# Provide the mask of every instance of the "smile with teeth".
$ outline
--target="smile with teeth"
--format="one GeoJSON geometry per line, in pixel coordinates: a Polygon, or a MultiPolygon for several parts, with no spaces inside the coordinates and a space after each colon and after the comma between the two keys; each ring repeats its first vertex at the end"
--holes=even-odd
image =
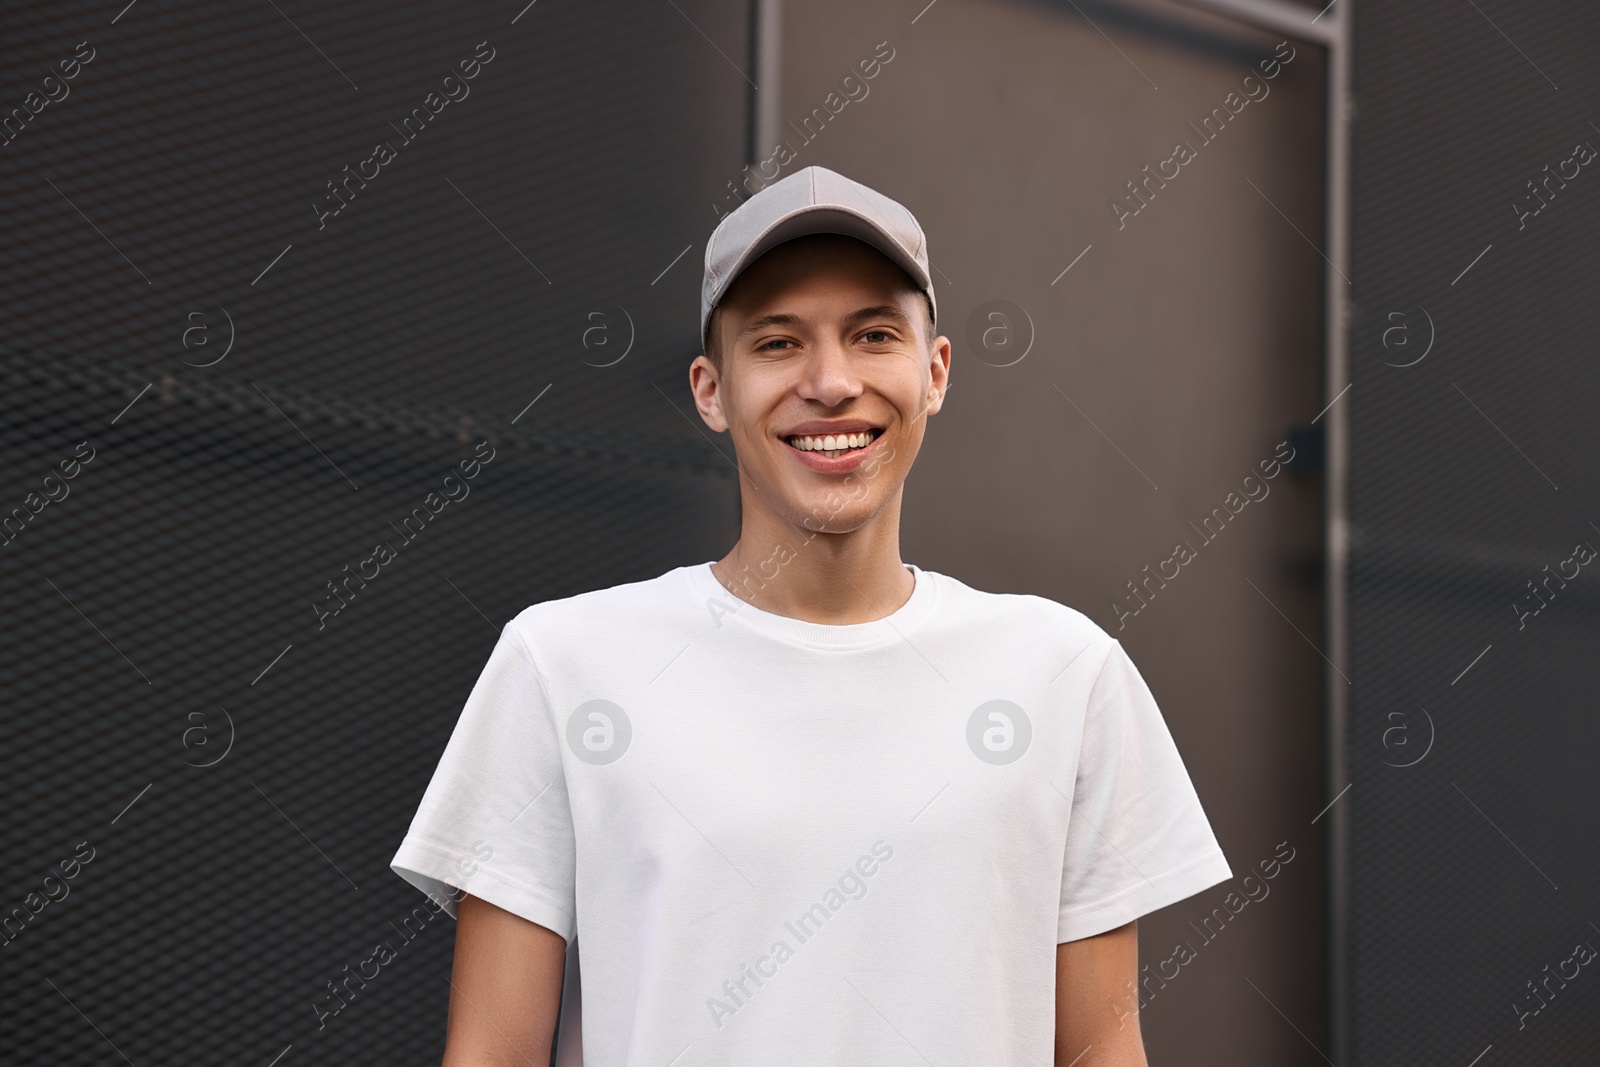
{"type": "Polygon", "coordinates": [[[830,459],[870,445],[882,431],[877,429],[852,433],[817,436],[813,435],[793,436],[786,438],[786,442],[792,447],[801,451],[819,452],[830,459]]]}

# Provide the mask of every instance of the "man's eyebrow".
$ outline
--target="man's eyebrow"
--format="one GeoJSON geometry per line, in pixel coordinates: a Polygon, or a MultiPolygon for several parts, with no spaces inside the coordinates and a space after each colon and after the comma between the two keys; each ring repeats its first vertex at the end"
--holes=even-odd
{"type": "Polygon", "coordinates": [[[877,318],[891,318],[908,325],[912,322],[900,307],[893,305],[879,305],[859,309],[845,318],[845,323],[853,323],[863,320],[877,318]]]}
{"type": "Polygon", "coordinates": [[[789,313],[776,313],[756,319],[744,326],[738,333],[740,337],[753,332],[773,326],[798,326],[802,324],[802,320],[799,316],[789,313]]]}

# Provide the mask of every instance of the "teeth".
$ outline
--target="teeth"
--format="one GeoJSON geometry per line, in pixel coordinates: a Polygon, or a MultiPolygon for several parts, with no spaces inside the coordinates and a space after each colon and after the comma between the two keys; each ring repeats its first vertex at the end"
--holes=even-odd
{"type": "Polygon", "coordinates": [[[872,442],[874,434],[871,430],[857,433],[816,436],[795,436],[787,439],[792,446],[802,451],[817,451],[832,455],[848,450],[864,447],[872,442]]]}

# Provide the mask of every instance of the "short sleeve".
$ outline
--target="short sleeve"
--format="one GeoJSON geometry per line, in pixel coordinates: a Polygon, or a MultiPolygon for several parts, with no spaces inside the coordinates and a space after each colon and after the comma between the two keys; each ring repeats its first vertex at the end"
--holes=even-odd
{"type": "Polygon", "coordinates": [[[1150,689],[1119,642],[1114,639],[1088,699],[1066,840],[1058,923],[1058,943],[1106,932],[1233,877],[1150,689]]]}
{"type": "Polygon", "coordinates": [[[553,931],[570,942],[575,930],[575,838],[558,735],[542,675],[514,619],[502,632],[465,705],[391,867],[454,916],[458,888],[553,931]]]}

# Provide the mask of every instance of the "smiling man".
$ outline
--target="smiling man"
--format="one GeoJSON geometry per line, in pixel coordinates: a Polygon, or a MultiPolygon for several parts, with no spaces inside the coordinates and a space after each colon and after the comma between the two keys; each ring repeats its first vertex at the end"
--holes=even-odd
{"type": "Polygon", "coordinates": [[[1146,1064],[1138,1024],[1136,919],[1232,877],[1150,690],[1119,643],[1081,612],[1035,595],[988,593],[900,560],[899,525],[905,480],[949,388],[951,342],[935,333],[937,311],[923,231],[904,206],[832,171],[811,166],[759,192],[720,222],[707,247],[700,316],[704,351],[690,366],[690,385],[702,420],[731,437],[740,470],[741,537],[723,559],[525,609],[506,626],[465,708],[392,866],[458,918],[445,1067],[545,1063],[558,1018],[580,1021],[560,995],[569,942],[580,956],[583,1067],[653,1064],[810,1067],[920,1062],[1135,1067],[1146,1064]]]}

